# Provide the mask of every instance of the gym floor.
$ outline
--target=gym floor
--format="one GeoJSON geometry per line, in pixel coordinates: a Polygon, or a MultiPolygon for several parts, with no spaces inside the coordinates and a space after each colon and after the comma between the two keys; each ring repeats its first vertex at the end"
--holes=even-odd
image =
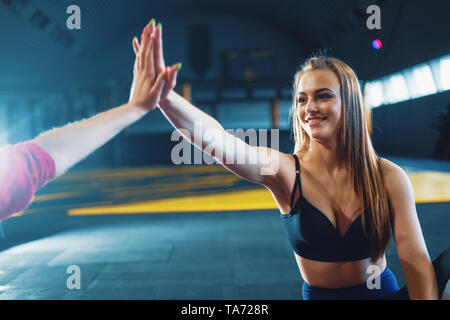
{"type": "MultiPolygon", "coordinates": [[[[283,229],[275,204],[267,190],[238,178],[220,166],[195,166],[72,171],[48,185],[37,193],[30,208],[3,222],[4,239],[0,241],[0,299],[269,299],[300,300],[302,280],[291,248],[283,229]],[[79,266],[81,285],[80,289],[68,289],[68,266],[79,266]]],[[[428,160],[390,158],[407,172],[415,192],[417,211],[430,256],[432,260],[450,245],[450,163],[428,160]]],[[[388,265],[396,276],[401,287],[405,283],[393,240],[386,254],[388,265]]]]}

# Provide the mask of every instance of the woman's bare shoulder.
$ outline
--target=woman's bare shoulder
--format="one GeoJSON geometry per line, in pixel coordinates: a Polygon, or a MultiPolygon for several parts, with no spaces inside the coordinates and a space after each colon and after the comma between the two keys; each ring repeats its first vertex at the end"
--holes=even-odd
{"type": "Polygon", "coordinates": [[[380,168],[385,178],[389,176],[390,177],[401,175],[405,174],[404,170],[401,167],[390,160],[381,157],[379,158],[380,168]]]}
{"type": "Polygon", "coordinates": [[[389,160],[384,158],[380,158],[380,165],[383,177],[388,193],[391,198],[395,196],[403,195],[406,193],[410,192],[411,187],[408,176],[404,170],[400,166],[389,160]]]}

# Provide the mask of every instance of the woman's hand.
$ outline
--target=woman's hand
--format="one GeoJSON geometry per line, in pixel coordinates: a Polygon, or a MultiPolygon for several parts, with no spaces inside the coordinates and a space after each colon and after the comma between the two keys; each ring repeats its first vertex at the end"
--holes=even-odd
{"type": "MultiPolygon", "coordinates": [[[[163,51],[162,38],[162,26],[160,22],[155,28],[154,23],[154,19],[152,19],[148,26],[144,30],[150,38],[153,43],[150,60],[154,63],[154,67],[153,72],[159,78],[162,74],[165,80],[165,84],[162,90],[159,102],[164,102],[167,98],[170,92],[175,88],[176,84],[176,78],[178,72],[181,67],[181,63],[177,63],[169,67],[165,66],[163,51]]],[[[133,46],[136,57],[137,60],[142,53],[141,52],[145,51],[145,47],[144,39],[141,39],[141,45],[139,45],[138,39],[134,37],[133,42],[133,46]]],[[[136,75],[136,69],[135,72],[136,75]]]]}
{"type": "MultiPolygon", "coordinates": [[[[161,112],[169,121],[187,140],[213,157],[231,171],[242,178],[267,186],[275,194],[279,194],[280,184],[280,163],[281,153],[274,149],[263,147],[253,147],[225,130],[218,121],[187,101],[173,90],[176,84],[176,77],[182,63],[178,63],[166,68],[164,64],[161,23],[153,31],[153,38],[155,39],[154,52],[155,69],[157,74],[165,73],[166,84],[162,92],[159,105],[161,112]],[[200,122],[201,126],[195,126],[200,122]]],[[[286,173],[294,164],[292,156],[286,154],[283,158],[286,173]]],[[[137,56],[142,48],[135,39],[133,46],[137,56]]],[[[291,171],[288,171],[289,176],[291,176],[291,171]]]]}
{"type": "Polygon", "coordinates": [[[164,87],[169,74],[169,68],[164,68],[164,62],[159,58],[157,62],[155,58],[156,46],[156,35],[155,31],[154,20],[152,20],[144,29],[141,36],[141,44],[140,48],[136,37],[133,40],[133,46],[136,53],[136,57],[134,65],[134,78],[130,94],[129,105],[136,106],[142,108],[145,110],[153,110],[160,101],[162,93],[171,90],[164,87]]]}
{"type": "MultiPolygon", "coordinates": [[[[56,168],[55,176],[57,177],[111,139],[125,128],[142,118],[159,103],[166,83],[165,77],[169,77],[169,69],[160,68],[156,70],[154,53],[156,49],[156,44],[154,32],[155,28],[153,21],[143,29],[141,40],[141,49],[135,60],[133,83],[128,103],[101,113],[84,120],[69,124],[63,127],[46,132],[35,138],[34,142],[41,146],[54,160],[56,168]]],[[[136,40],[132,41],[137,44],[136,40]]]]}

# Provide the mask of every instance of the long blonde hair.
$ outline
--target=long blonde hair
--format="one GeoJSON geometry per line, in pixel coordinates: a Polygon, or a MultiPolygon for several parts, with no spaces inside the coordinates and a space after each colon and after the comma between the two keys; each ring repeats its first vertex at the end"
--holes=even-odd
{"type": "MultiPolygon", "coordinates": [[[[293,87],[293,100],[291,113],[293,117],[293,130],[295,142],[295,152],[301,156],[309,151],[310,137],[300,124],[297,111],[297,91],[300,79],[306,71],[321,69],[328,69],[334,72],[339,79],[341,90],[341,115],[337,138],[337,150],[342,159],[345,166],[349,171],[354,190],[361,208],[367,211],[371,226],[371,261],[375,261],[383,255],[390,241],[390,224],[389,205],[378,157],[373,148],[365,116],[363,99],[358,79],[354,71],[341,60],[330,57],[312,57],[307,60],[295,76],[293,87]]],[[[365,217],[363,213],[362,218],[362,224],[365,232],[365,217]]]]}

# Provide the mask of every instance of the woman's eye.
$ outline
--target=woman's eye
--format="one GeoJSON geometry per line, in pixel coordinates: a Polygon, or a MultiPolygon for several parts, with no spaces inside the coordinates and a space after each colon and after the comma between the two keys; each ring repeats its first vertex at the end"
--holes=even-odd
{"type": "Polygon", "coordinates": [[[298,103],[303,103],[307,100],[304,98],[299,98],[298,101],[298,103]]]}
{"type": "Polygon", "coordinates": [[[332,98],[332,96],[328,94],[322,94],[318,96],[320,99],[328,99],[332,98]]]}

